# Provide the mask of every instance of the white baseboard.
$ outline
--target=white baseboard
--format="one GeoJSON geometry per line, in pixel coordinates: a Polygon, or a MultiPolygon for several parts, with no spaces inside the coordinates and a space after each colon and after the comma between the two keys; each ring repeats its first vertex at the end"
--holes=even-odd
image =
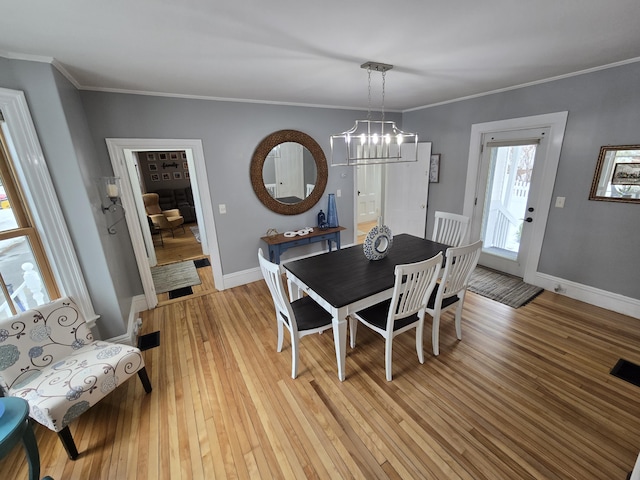
{"type": "MultiPolygon", "coordinates": [[[[640,300],[628,297],[545,274],[536,272],[529,283],[574,299],[636,318],[640,319],[640,300]]],[[[147,310],[148,306],[144,295],[133,297],[127,324],[127,332],[120,336],[107,340],[117,343],[122,343],[130,345],[135,345],[138,330],[140,326],[137,321],[139,317],[139,312],[147,310]]],[[[242,271],[224,275],[224,288],[231,288],[258,281],[263,279],[259,266],[242,271]]],[[[285,260],[291,261],[310,256],[305,255],[285,260]]],[[[314,255],[325,253],[321,251],[313,254],[314,255]]]]}
{"type": "MultiPolygon", "coordinates": [[[[536,272],[529,283],[574,299],[636,318],[640,319],[640,300],[628,297],[545,274],[536,272]]],[[[254,268],[224,276],[226,287],[230,288],[261,280],[262,276],[260,268],[254,268]]],[[[298,257],[285,260],[291,261],[310,256],[308,255],[298,257]]],[[[320,254],[325,252],[318,252],[314,254],[320,254]]]]}
{"type": "Polygon", "coordinates": [[[617,294],[545,274],[536,272],[530,283],[548,290],[603,308],[636,318],[640,319],[640,300],[617,294]]]}
{"type": "MultiPolygon", "coordinates": [[[[243,271],[237,272],[223,276],[224,288],[231,288],[264,279],[263,278],[261,271],[259,267],[248,269],[243,271]]],[[[321,254],[329,252],[326,248],[325,249],[309,254],[288,258],[284,262],[288,262],[321,254]]],[[[342,246],[345,248],[353,245],[352,244],[342,246]]],[[[222,290],[220,287],[218,290],[222,290]]]]}
{"type": "Polygon", "coordinates": [[[127,331],[122,335],[108,339],[109,342],[124,344],[133,346],[137,346],[136,337],[142,322],[139,322],[139,312],[147,310],[148,306],[144,295],[140,295],[132,298],[130,309],[127,321],[127,331]]]}

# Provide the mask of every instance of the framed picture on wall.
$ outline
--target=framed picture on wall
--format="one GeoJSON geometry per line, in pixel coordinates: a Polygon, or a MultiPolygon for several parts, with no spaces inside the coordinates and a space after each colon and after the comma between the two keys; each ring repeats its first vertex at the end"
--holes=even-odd
{"type": "Polygon", "coordinates": [[[156,159],[156,154],[152,152],[148,152],[150,153],[147,153],[147,160],[150,161],[155,161],[156,159]]]}
{"type": "Polygon", "coordinates": [[[186,179],[190,179],[190,173],[187,171],[185,171],[184,174],[184,178],[186,179]]]}
{"type": "Polygon", "coordinates": [[[171,180],[171,174],[167,172],[163,173],[162,174],[162,180],[171,180]]]}
{"type": "Polygon", "coordinates": [[[180,172],[173,172],[173,178],[177,180],[181,180],[182,178],[182,173],[180,172]]]}
{"type": "Polygon", "coordinates": [[[184,170],[188,170],[188,162],[184,161],[186,162],[183,162],[183,168],[184,170]]]}
{"type": "Polygon", "coordinates": [[[178,152],[170,152],[170,159],[173,160],[177,160],[178,158],[178,152]]]}
{"type": "Polygon", "coordinates": [[[159,160],[166,160],[167,158],[167,153],[161,152],[163,153],[159,153],[158,156],[159,160]]]}
{"type": "Polygon", "coordinates": [[[181,157],[184,161],[185,160],[187,159],[186,152],[182,151],[184,152],[181,152],[181,157]]]}
{"type": "Polygon", "coordinates": [[[429,183],[438,183],[439,181],[440,154],[433,154],[430,158],[429,183]]]}
{"type": "Polygon", "coordinates": [[[160,175],[157,173],[153,174],[151,174],[150,177],[151,181],[160,181],[160,175]]]}
{"type": "Polygon", "coordinates": [[[149,171],[157,171],[158,169],[157,164],[155,163],[149,163],[148,165],[149,171]]]}

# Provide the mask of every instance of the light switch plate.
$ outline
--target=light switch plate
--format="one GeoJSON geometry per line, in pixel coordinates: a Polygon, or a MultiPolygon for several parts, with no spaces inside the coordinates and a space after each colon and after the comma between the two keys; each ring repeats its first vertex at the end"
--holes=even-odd
{"type": "Polygon", "coordinates": [[[222,214],[226,214],[226,204],[219,204],[219,213],[222,214]]]}
{"type": "Polygon", "coordinates": [[[555,207],[560,208],[564,208],[565,201],[565,197],[560,197],[560,196],[556,198],[555,207]]]}

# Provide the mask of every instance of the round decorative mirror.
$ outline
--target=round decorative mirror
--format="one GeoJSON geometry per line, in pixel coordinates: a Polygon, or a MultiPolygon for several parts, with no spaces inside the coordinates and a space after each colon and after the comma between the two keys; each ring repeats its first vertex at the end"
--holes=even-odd
{"type": "Polygon", "coordinates": [[[307,134],[294,130],[281,130],[271,134],[261,141],[254,152],[251,163],[250,176],[252,186],[259,200],[269,209],[279,214],[292,215],[302,213],[313,207],[321,198],[326,187],[328,174],[326,158],[319,144],[307,134]]]}

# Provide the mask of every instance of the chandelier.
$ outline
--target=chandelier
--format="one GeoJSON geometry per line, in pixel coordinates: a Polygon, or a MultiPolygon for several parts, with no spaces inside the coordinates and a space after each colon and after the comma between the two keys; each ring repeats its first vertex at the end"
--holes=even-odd
{"type": "Polygon", "coordinates": [[[385,121],[385,112],[384,108],[386,72],[392,69],[393,65],[371,62],[366,62],[360,66],[368,71],[368,112],[366,120],[356,120],[354,125],[351,129],[339,134],[330,136],[332,166],[353,166],[371,164],[408,162],[417,161],[417,148],[418,138],[417,134],[404,132],[397,127],[394,121],[385,121]],[[371,120],[371,75],[372,71],[381,72],[382,78],[382,91],[381,120],[371,120]],[[402,145],[410,145],[404,150],[407,154],[403,156],[402,145]]]}

